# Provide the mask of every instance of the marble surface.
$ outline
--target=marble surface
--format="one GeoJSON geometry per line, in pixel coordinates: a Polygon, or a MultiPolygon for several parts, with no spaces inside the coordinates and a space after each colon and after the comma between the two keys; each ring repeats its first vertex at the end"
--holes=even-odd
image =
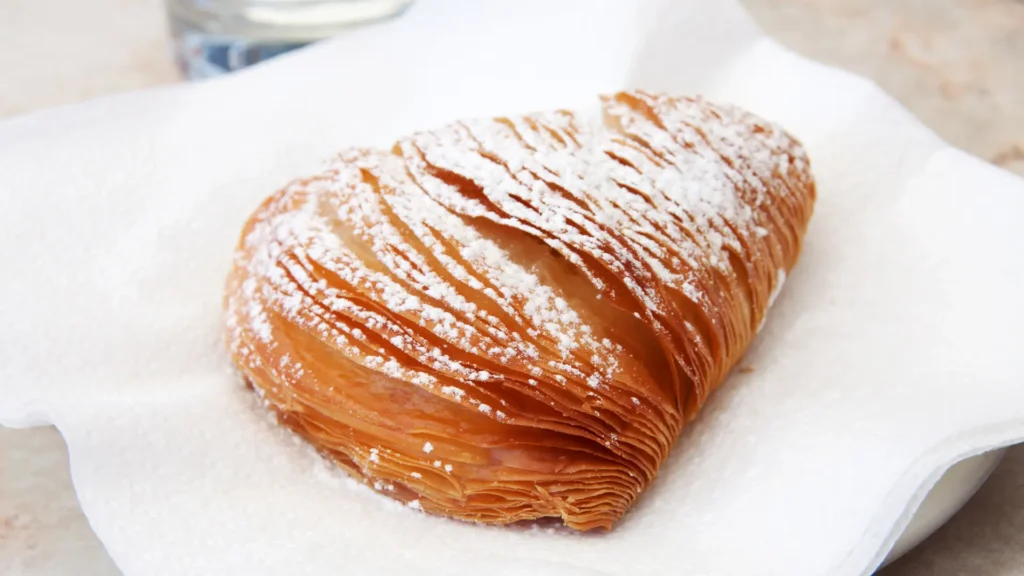
{"type": "MultiPolygon", "coordinates": [[[[743,0],[758,21],[784,44],[819,61],[843,67],[874,79],[952,144],[1024,176],[1024,0],[743,0]]],[[[0,6],[0,118],[110,93],[179,81],[167,45],[161,0],[5,0],[0,6]]],[[[0,429],[0,569],[5,575],[52,575],[113,576],[119,574],[77,506],[69,478],[67,449],[53,428],[25,430],[0,429]]],[[[1024,576],[1024,446],[1012,448],[982,489],[953,520],[907,556],[879,572],[879,576],[1024,576]]]]}

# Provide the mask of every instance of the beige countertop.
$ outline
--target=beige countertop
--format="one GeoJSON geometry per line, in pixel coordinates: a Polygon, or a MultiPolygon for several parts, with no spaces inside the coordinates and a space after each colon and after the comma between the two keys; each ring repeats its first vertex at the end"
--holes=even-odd
{"type": "MultiPolygon", "coordinates": [[[[1024,0],[743,0],[759,22],[783,43],[808,56],[871,77],[950,143],[1024,176],[1024,0]]],[[[179,81],[169,53],[161,0],[5,0],[0,6],[0,118],[106,94],[179,81]]],[[[3,574],[108,576],[119,574],[78,508],[70,483],[65,445],[53,428],[26,430],[0,429],[0,564],[3,574]]],[[[988,482],[953,520],[907,556],[879,573],[884,576],[1024,575],[1024,448],[1012,448],[988,482]]]]}

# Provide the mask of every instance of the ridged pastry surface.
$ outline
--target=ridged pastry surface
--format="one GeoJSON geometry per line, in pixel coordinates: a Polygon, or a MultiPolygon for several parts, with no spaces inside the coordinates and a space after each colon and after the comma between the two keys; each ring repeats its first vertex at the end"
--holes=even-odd
{"type": "Polygon", "coordinates": [[[240,371],[282,421],[352,475],[385,494],[427,512],[486,523],[506,523],[556,516],[575,529],[609,528],[650,485],[685,423],[690,421],[749,345],[799,251],[816,192],[801,144],[778,127],[741,110],[695,99],[629,91],[602,98],[603,117],[586,119],[566,110],[460,122],[400,139],[391,150],[350,149],[335,157],[321,173],[289,184],[258,207],[244,229],[225,292],[229,349],[240,371]]]}

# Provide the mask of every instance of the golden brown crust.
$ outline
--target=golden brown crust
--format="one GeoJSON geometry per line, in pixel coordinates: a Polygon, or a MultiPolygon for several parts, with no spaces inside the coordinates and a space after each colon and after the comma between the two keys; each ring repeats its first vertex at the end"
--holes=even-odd
{"type": "Polygon", "coordinates": [[[692,418],[750,344],[788,270],[795,264],[816,191],[801,145],[779,128],[737,109],[694,99],[630,92],[602,98],[603,118],[589,122],[568,111],[456,123],[401,139],[391,151],[347,150],[318,175],[293,183],[264,202],[246,225],[226,290],[228,337],[234,361],[283,422],[354,475],[381,492],[432,513],[494,524],[553,516],[580,530],[611,526],[652,481],[685,422],[692,418]]]}

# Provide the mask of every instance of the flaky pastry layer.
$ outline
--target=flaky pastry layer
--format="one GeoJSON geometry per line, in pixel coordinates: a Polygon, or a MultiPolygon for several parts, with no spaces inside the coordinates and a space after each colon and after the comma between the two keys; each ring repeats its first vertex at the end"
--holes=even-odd
{"type": "Polygon", "coordinates": [[[400,139],[391,150],[352,149],[339,154],[321,173],[292,183],[265,201],[246,224],[225,292],[229,349],[239,369],[284,423],[353,475],[382,493],[432,513],[492,524],[555,516],[579,531],[612,526],[653,480],[685,423],[691,420],[749,345],[798,253],[813,206],[816,190],[803,147],[782,129],[741,110],[693,98],[626,92],[602,98],[603,118],[588,119],[566,111],[460,122],[400,139]]]}

